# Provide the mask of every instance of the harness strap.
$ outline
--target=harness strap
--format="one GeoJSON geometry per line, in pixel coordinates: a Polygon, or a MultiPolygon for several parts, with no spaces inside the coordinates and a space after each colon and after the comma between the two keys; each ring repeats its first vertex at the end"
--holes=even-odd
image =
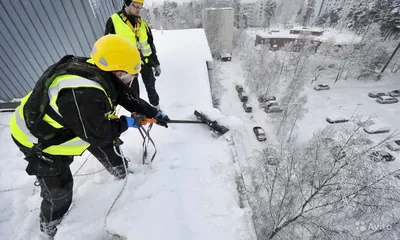
{"type": "Polygon", "coordinates": [[[148,164],[152,163],[156,155],[157,151],[156,147],[154,142],[150,136],[150,131],[152,128],[153,124],[151,123],[147,129],[147,130],[142,126],[138,129],[143,139],[142,147],[143,147],[142,163],[144,164],[148,164]],[[150,160],[150,163],[146,162],[147,156],[147,150],[148,144],[151,142],[155,150],[155,151],[150,160]],[[146,141],[147,139],[147,143],[146,141]]]}
{"type": "MultiPolygon", "coordinates": [[[[137,43],[138,46],[140,43],[139,39],[140,35],[140,29],[142,21],[142,20],[140,17],[137,22],[136,24],[135,22],[135,28],[123,12],[122,11],[119,15],[120,17],[124,22],[124,23],[128,25],[128,26],[133,32],[135,36],[137,43]]],[[[141,59],[145,59],[145,58],[142,53],[142,50],[138,47],[139,52],[141,57],[141,59]]],[[[144,25],[146,26],[148,30],[148,28],[147,24],[144,25]]]]}

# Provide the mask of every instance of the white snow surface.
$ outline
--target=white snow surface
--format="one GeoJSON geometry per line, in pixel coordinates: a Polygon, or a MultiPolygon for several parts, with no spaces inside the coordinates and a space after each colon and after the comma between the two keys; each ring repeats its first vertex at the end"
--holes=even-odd
{"type": "MultiPolygon", "coordinates": [[[[130,239],[163,240],[167,239],[176,240],[212,239],[217,240],[254,239],[254,233],[248,217],[248,209],[239,207],[239,198],[235,181],[238,171],[233,161],[235,150],[227,140],[236,132],[232,130],[219,138],[210,131],[206,125],[188,124],[171,124],[168,129],[155,125],[150,133],[157,147],[157,154],[151,166],[141,166],[142,139],[137,130],[130,129],[122,135],[124,155],[131,160],[129,167],[136,172],[128,175],[126,187],[107,219],[107,230],[130,239]]],[[[231,128],[236,128],[243,125],[242,121],[235,117],[222,115],[217,109],[212,108],[212,104],[206,63],[211,57],[203,29],[190,30],[155,31],[154,35],[163,73],[157,80],[156,84],[160,97],[161,108],[172,119],[184,119],[197,120],[193,114],[195,109],[205,112],[211,118],[217,120],[231,128]]],[[[0,113],[0,135],[2,142],[0,149],[0,239],[39,239],[39,223],[38,219],[40,202],[39,187],[32,186],[36,178],[27,175],[25,171],[26,163],[10,136],[8,125],[12,113],[0,113]]],[[[112,239],[104,229],[104,223],[107,212],[124,184],[124,180],[116,181],[106,170],[92,175],[74,177],[74,193],[72,206],[59,226],[55,240],[70,239],[112,239]]],[[[102,165],[87,152],[81,157],[76,157],[71,167],[73,174],[88,160],[78,174],[91,173],[103,169],[102,165]]],[[[147,100],[147,95],[141,80],[141,97],[147,100]]],[[[149,145],[150,157],[155,150],[149,145]]],[[[118,114],[128,114],[124,109],[118,114]]]]}

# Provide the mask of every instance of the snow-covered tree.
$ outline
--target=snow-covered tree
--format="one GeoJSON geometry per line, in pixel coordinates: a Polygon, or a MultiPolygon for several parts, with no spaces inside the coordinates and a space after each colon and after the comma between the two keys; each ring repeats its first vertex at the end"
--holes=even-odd
{"type": "Polygon", "coordinates": [[[315,23],[318,26],[324,26],[327,22],[329,17],[329,13],[327,11],[325,12],[318,17],[315,23]]]}
{"type": "Polygon", "coordinates": [[[342,7],[338,7],[340,8],[332,9],[329,13],[329,23],[330,27],[335,27],[339,22],[340,18],[340,14],[342,10],[342,7]]]}
{"type": "Polygon", "coordinates": [[[302,23],[303,19],[304,5],[303,3],[302,3],[299,8],[297,13],[296,14],[296,22],[298,23],[302,23]]]}
{"type": "Polygon", "coordinates": [[[319,132],[315,133],[313,138],[305,144],[300,144],[293,138],[282,143],[278,146],[269,146],[257,156],[259,163],[252,172],[254,187],[246,190],[252,193],[249,202],[253,210],[253,218],[258,239],[366,239],[370,240],[387,239],[393,239],[399,235],[400,209],[400,191],[398,179],[394,177],[400,170],[393,171],[388,164],[375,162],[369,159],[368,155],[382,145],[384,141],[373,144],[360,134],[358,127],[347,129],[335,128],[331,126],[319,132]],[[366,227],[360,230],[360,223],[366,223],[366,227]],[[369,227],[372,223],[379,226],[369,227]]]}
{"type": "Polygon", "coordinates": [[[268,0],[265,5],[264,10],[263,8],[264,14],[264,19],[263,26],[264,30],[270,27],[272,18],[275,16],[275,13],[277,5],[275,1],[273,0],[268,0]]]}

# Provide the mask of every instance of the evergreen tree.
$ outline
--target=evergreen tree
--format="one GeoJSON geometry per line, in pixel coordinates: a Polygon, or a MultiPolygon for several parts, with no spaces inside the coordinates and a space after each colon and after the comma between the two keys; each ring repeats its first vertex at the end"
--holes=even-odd
{"type": "Polygon", "coordinates": [[[331,10],[329,14],[329,24],[331,27],[335,27],[338,23],[340,19],[340,12],[342,11],[342,7],[339,7],[339,8],[331,10]]]}
{"type": "Polygon", "coordinates": [[[325,23],[326,25],[326,23],[328,19],[330,14],[327,12],[325,12],[319,16],[315,23],[318,26],[323,26],[325,23]]]}
{"type": "Polygon", "coordinates": [[[300,6],[300,7],[296,15],[296,21],[297,23],[301,23],[302,22],[303,10],[304,7],[303,2],[300,6]]]}
{"type": "Polygon", "coordinates": [[[316,0],[309,0],[306,6],[304,15],[303,16],[303,23],[302,21],[303,26],[304,26],[308,25],[310,21],[314,14],[315,10],[315,8],[316,0]]]}
{"type": "Polygon", "coordinates": [[[269,28],[271,23],[271,19],[275,16],[275,13],[277,5],[275,1],[273,0],[268,0],[264,8],[264,20],[263,27],[265,28],[269,28]]]}

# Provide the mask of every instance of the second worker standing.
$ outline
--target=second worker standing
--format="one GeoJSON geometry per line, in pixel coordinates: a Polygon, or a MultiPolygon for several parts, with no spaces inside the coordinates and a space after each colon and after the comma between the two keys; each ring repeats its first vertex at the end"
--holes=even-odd
{"type": "MultiPolygon", "coordinates": [[[[144,0],[124,0],[124,4],[122,10],[113,14],[107,21],[105,29],[105,35],[110,34],[115,34],[122,35],[134,43],[137,47],[140,53],[142,61],[142,67],[141,74],[147,93],[149,102],[160,111],[159,96],[155,87],[156,77],[160,76],[161,72],[160,63],[156,54],[156,49],[154,44],[152,32],[146,21],[140,17],[140,12],[143,7],[144,0]],[[153,67],[155,72],[153,74],[153,67]]],[[[131,87],[138,98],[140,94],[138,78],[134,80],[131,87]]]]}

